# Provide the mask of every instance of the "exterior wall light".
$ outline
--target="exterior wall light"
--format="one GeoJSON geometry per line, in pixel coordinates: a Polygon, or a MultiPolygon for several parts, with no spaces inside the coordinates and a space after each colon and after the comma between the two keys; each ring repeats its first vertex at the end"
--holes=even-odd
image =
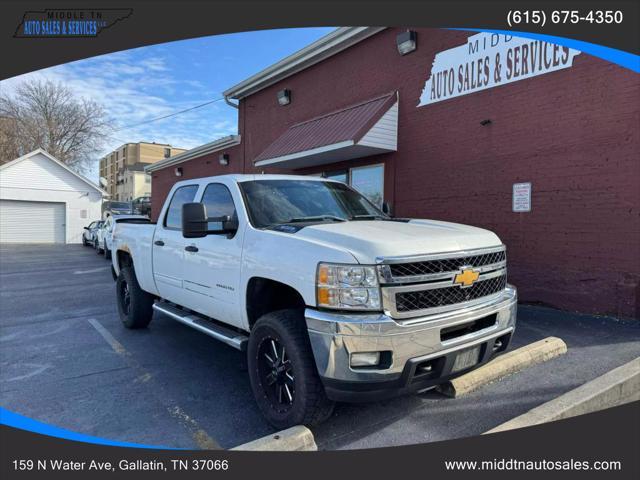
{"type": "Polygon", "coordinates": [[[229,154],[225,153],[219,155],[219,164],[225,166],[229,164],[229,158],[230,158],[229,154]]]}
{"type": "Polygon", "coordinates": [[[417,49],[417,33],[414,31],[408,30],[400,33],[396,37],[396,42],[398,51],[401,55],[405,55],[417,49]]]}
{"type": "Polygon", "coordinates": [[[480,122],[480,125],[485,126],[489,125],[493,122],[492,121],[491,119],[485,119],[480,122]]]}
{"type": "Polygon", "coordinates": [[[176,167],[174,171],[176,176],[179,177],[181,177],[183,175],[183,171],[182,167],[176,167]]]}
{"type": "Polygon", "coordinates": [[[277,93],[277,97],[279,105],[283,106],[288,105],[291,101],[291,91],[288,89],[283,89],[277,93]]]}

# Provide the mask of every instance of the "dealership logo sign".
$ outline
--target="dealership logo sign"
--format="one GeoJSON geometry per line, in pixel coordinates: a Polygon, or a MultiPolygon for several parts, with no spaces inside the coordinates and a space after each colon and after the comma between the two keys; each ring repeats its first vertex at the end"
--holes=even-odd
{"type": "Polygon", "coordinates": [[[575,56],[581,53],[580,51],[547,42],[493,33],[479,33],[468,38],[466,44],[437,53],[432,66],[430,75],[424,86],[418,106],[422,106],[548,73],[571,67],[575,56]]]}
{"type": "Polygon", "coordinates": [[[105,8],[103,9],[48,9],[36,11],[26,11],[14,34],[14,38],[51,38],[96,37],[104,30],[129,17],[134,13],[132,8],[105,8]]]}

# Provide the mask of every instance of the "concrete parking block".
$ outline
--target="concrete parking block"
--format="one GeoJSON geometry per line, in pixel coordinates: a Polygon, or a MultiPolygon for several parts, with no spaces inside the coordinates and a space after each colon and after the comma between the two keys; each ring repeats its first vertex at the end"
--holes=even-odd
{"type": "Polygon", "coordinates": [[[493,433],[545,423],[588,413],[640,400],[640,356],[634,360],[615,369],[585,384],[498,426],[484,433],[493,433]]]}
{"type": "Polygon", "coordinates": [[[549,360],[567,352],[567,347],[564,341],[556,337],[548,337],[512,351],[498,357],[485,365],[438,387],[438,391],[450,397],[459,397],[479,388],[484,385],[529,367],[549,360]]]}
{"type": "Polygon", "coordinates": [[[313,434],[306,426],[299,425],[258,439],[233,448],[230,450],[255,451],[316,451],[317,449],[313,434]]]}

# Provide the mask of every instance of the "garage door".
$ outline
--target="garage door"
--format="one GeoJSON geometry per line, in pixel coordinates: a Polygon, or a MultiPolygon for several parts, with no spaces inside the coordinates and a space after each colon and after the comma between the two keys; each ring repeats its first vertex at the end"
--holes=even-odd
{"type": "Polygon", "coordinates": [[[61,203],[0,200],[0,243],[65,243],[65,204],[61,203]]]}

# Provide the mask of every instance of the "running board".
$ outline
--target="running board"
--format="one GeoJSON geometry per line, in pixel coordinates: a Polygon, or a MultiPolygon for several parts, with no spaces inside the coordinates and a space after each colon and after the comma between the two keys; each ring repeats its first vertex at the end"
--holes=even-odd
{"type": "Polygon", "coordinates": [[[193,312],[187,311],[165,302],[158,302],[153,304],[153,309],[197,330],[241,351],[245,351],[248,340],[247,336],[228,328],[224,327],[213,322],[205,317],[193,312]]]}

